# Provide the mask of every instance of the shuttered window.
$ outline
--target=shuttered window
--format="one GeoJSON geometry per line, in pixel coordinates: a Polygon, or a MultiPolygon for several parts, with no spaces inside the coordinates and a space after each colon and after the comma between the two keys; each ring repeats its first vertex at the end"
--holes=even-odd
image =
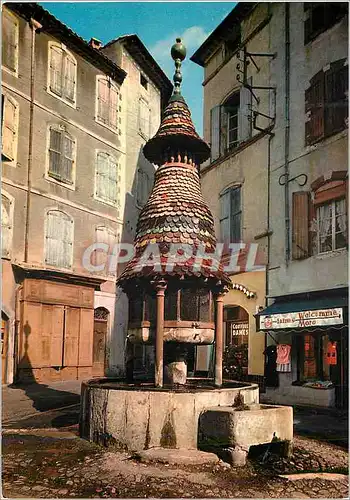
{"type": "Polygon", "coordinates": [[[110,228],[104,226],[96,227],[96,243],[104,243],[108,245],[108,252],[97,250],[95,252],[95,265],[98,266],[102,264],[105,264],[104,272],[100,273],[107,275],[115,275],[115,272],[113,272],[113,269],[110,269],[109,262],[109,258],[113,253],[114,247],[119,241],[118,236],[116,232],[110,228]]]}
{"type": "Polygon", "coordinates": [[[150,109],[148,103],[143,99],[139,99],[139,132],[148,139],[150,135],[150,109]]]}
{"type": "Polygon", "coordinates": [[[305,142],[307,146],[315,143],[322,139],[342,130],[347,127],[348,107],[347,97],[348,89],[348,67],[344,58],[327,66],[313,77],[310,81],[310,86],[305,92],[305,110],[306,114],[305,133],[305,142]]]}
{"type": "Polygon", "coordinates": [[[19,107],[17,102],[11,97],[7,96],[3,96],[2,121],[2,159],[5,161],[15,161],[17,156],[18,133],[19,113],[19,107]]]}
{"type": "Polygon", "coordinates": [[[111,80],[104,77],[97,77],[97,113],[96,117],[97,121],[115,130],[118,130],[118,117],[119,95],[118,90],[111,80]]]}
{"type": "Polygon", "coordinates": [[[309,257],[310,253],[310,241],[309,234],[310,226],[309,222],[310,204],[310,192],[302,191],[300,192],[294,192],[292,196],[292,258],[297,260],[309,257]]]}
{"type": "Polygon", "coordinates": [[[307,44],[336,23],[347,13],[348,4],[344,2],[343,3],[333,2],[305,2],[304,5],[305,16],[304,33],[304,43],[307,44]]]}
{"type": "Polygon", "coordinates": [[[1,198],[1,236],[2,258],[8,258],[11,256],[12,242],[13,215],[13,200],[9,198],[6,194],[2,193],[1,198]]]}
{"type": "Polygon", "coordinates": [[[73,172],[75,153],[75,140],[66,132],[60,128],[51,127],[49,131],[49,166],[48,175],[53,178],[61,182],[68,184],[73,184],[73,172]]]}
{"type": "Polygon", "coordinates": [[[251,112],[251,93],[247,88],[242,87],[239,92],[236,92],[227,99],[225,103],[219,106],[212,108],[210,113],[211,121],[211,161],[215,161],[219,157],[223,156],[237,148],[240,144],[248,140],[251,136],[251,122],[250,118],[251,112]]]}
{"type": "Polygon", "coordinates": [[[146,203],[149,197],[152,187],[152,178],[144,169],[140,168],[138,169],[137,184],[137,205],[142,206],[146,203]]]}
{"type": "Polygon", "coordinates": [[[95,195],[98,199],[114,206],[119,206],[120,202],[120,166],[117,162],[116,158],[110,154],[105,152],[98,152],[96,158],[96,186],[95,195]]]}
{"type": "Polygon", "coordinates": [[[347,219],[345,198],[337,200],[334,200],[329,203],[321,205],[316,209],[317,217],[317,247],[318,253],[323,253],[347,247],[347,219]]]}
{"type": "Polygon", "coordinates": [[[241,242],[241,234],[242,230],[241,225],[241,218],[242,214],[241,203],[241,187],[237,186],[225,191],[220,197],[220,209],[221,213],[220,218],[220,230],[222,242],[227,243],[241,242]]]}
{"type": "Polygon", "coordinates": [[[76,74],[77,64],[75,58],[67,50],[56,44],[49,43],[49,87],[51,92],[64,99],[72,103],[75,103],[76,97],[76,74]]]}
{"type": "Polygon", "coordinates": [[[52,210],[47,213],[46,220],[46,234],[45,257],[45,263],[49,265],[61,268],[72,268],[73,252],[73,219],[63,212],[56,210],[52,210]]]}
{"type": "Polygon", "coordinates": [[[17,72],[18,56],[18,45],[19,27],[18,20],[11,14],[5,9],[2,9],[2,65],[13,72],[17,72]]]}

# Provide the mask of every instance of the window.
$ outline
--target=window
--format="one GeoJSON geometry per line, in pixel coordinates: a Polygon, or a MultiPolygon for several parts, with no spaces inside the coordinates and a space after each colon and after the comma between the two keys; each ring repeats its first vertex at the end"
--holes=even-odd
{"type": "Polygon", "coordinates": [[[52,266],[63,268],[72,268],[73,250],[73,219],[65,213],[58,210],[51,210],[47,212],[46,221],[46,231],[45,254],[45,263],[52,266]]]}
{"type": "Polygon", "coordinates": [[[241,241],[241,218],[242,214],[241,203],[241,187],[237,186],[227,189],[224,193],[220,195],[220,206],[221,210],[220,223],[220,230],[222,242],[228,242],[232,243],[241,241]]]}
{"type": "Polygon", "coordinates": [[[305,93],[305,110],[306,114],[305,135],[305,142],[307,146],[315,143],[346,128],[348,115],[348,66],[345,58],[328,65],[315,75],[310,81],[310,86],[305,93]]]}
{"type": "Polygon", "coordinates": [[[304,335],[297,338],[297,350],[298,356],[297,360],[298,376],[298,382],[310,382],[318,380],[325,381],[330,380],[331,376],[331,370],[332,366],[337,365],[339,356],[337,352],[339,342],[337,342],[338,336],[336,332],[330,330],[329,334],[322,335],[321,333],[304,335]]]}
{"type": "Polygon", "coordinates": [[[2,66],[16,74],[18,70],[18,49],[19,27],[18,20],[10,13],[4,8],[2,11],[2,66]]]}
{"type": "Polygon", "coordinates": [[[152,177],[142,168],[138,168],[137,187],[137,206],[141,206],[145,205],[148,200],[152,187],[152,177]]]}
{"type": "Polygon", "coordinates": [[[73,172],[75,160],[75,140],[67,133],[63,127],[50,127],[49,132],[49,162],[48,175],[53,178],[63,183],[73,185],[73,172]]]}
{"type": "Polygon", "coordinates": [[[111,275],[115,275],[115,271],[109,268],[109,258],[107,258],[112,255],[114,249],[114,245],[118,243],[119,240],[116,232],[109,228],[104,226],[96,227],[96,243],[106,243],[108,246],[108,256],[105,251],[97,250],[95,252],[95,266],[106,264],[104,271],[100,274],[111,275]]]}
{"type": "Polygon", "coordinates": [[[77,64],[75,59],[72,54],[68,52],[63,44],[61,45],[50,43],[49,46],[49,88],[50,92],[71,104],[74,104],[76,100],[76,76],[77,64]]]}
{"type": "Polygon", "coordinates": [[[344,248],[347,246],[346,225],[346,205],[345,198],[338,200],[333,200],[332,202],[322,205],[317,208],[317,247],[318,253],[322,253],[330,251],[344,248]]]}
{"type": "Polygon", "coordinates": [[[18,103],[11,97],[3,94],[2,99],[2,160],[7,161],[11,161],[15,162],[17,157],[18,132],[19,116],[19,108],[18,103]]]}
{"type": "Polygon", "coordinates": [[[214,161],[220,157],[229,153],[235,149],[242,143],[249,139],[252,133],[250,116],[251,114],[251,92],[243,86],[240,91],[233,94],[222,104],[211,109],[211,161],[214,161]]]}
{"type": "Polygon", "coordinates": [[[8,258],[11,256],[12,242],[13,212],[13,200],[10,196],[5,193],[1,193],[1,236],[2,258],[8,258]]]}
{"type": "Polygon", "coordinates": [[[139,101],[139,131],[144,137],[148,138],[150,135],[150,109],[148,104],[144,99],[140,98],[139,101]]]}
{"type": "Polygon", "coordinates": [[[114,130],[118,130],[118,89],[110,79],[105,77],[97,77],[97,108],[96,119],[99,123],[111,128],[114,130]]]}
{"type": "Polygon", "coordinates": [[[96,159],[96,184],[95,195],[99,200],[114,206],[119,206],[120,192],[120,183],[121,179],[119,174],[120,170],[120,166],[114,156],[106,152],[98,152],[96,159]]]}
{"type": "Polygon", "coordinates": [[[146,91],[148,88],[148,81],[144,75],[140,73],[140,83],[145,89],[146,91]]]}
{"type": "Polygon", "coordinates": [[[304,31],[304,43],[306,44],[315,39],[320,34],[328,29],[340,20],[347,13],[347,3],[325,2],[313,3],[315,2],[304,3],[305,18],[304,31]]]}

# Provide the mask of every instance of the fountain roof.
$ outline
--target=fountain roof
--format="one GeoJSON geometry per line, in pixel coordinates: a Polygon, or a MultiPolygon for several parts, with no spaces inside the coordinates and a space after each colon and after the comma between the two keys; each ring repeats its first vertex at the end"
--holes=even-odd
{"type": "Polygon", "coordinates": [[[165,109],[163,119],[157,132],[153,138],[148,141],[143,150],[145,157],[150,161],[161,166],[165,154],[169,151],[185,153],[191,154],[198,165],[210,157],[210,150],[209,146],[197,133],[193,124],[190,111],[186,102],[182,95],[180,86],[182,81],[181,68],[181,61],[186,57],[186,50],[179,37],[171,50],[171,54],[175,62],[174,87],[173,93],[165,109]]]}

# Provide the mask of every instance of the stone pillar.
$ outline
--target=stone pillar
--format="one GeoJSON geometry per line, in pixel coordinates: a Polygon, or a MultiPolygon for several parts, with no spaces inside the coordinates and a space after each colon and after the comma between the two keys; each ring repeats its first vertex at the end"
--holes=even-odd
{"type": "Polygon", "coordinates": [[[163,361],[164,339],[164,299],[166,287],[166,281],[159,281],[155,283],[156,295],[157,293],[156,304],[157,313],[156,320],[156,330],[155,353],[155,387],[163,387],[163,361]]]}
{"type": "Polygon", "coordinates": [[[221,289],[216,295],[215,301],[216,303],[215,333],[215,365],[214,382],[215,386],[220,387],[222,384],[222,378],[223,344],[223,299],[227,289],[221,289]]]}

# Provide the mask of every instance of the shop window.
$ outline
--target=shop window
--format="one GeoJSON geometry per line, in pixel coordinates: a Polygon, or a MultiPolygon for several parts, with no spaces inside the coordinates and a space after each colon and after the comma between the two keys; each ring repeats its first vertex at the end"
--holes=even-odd
{"type": "Polygon", "coordinates": [[[249,139],[252,133],[250,115],[251,117],[251,93],[246,87],[242,87],[239,92],[235,92],[222,104],[211,109],[210,115],[211,119],[211,162],[233,151],[242,143],[249,139]]]}
{"type": "Polygon", "coordinates": [[[348,4],[344,3],[328,2],[317,3],[309,2],[304,4],[305,17],[304,32],[304,43],[306,44],[313,40],[323,32],[331,27],[346,15],[348,4]]]}
{"type": "Polygon", "coordinates": [[[221,213],[220,218],[220,228],[221,238],[223,242],[237,242],[241,241],[242,233],[242,216],[241,193],[241,186],[235,186],[224,191],[220,196],[220,209],[221,213]]]}
{"type": "Polygon", "coordinates": [[[2,160],[16,163],[17,153],[18,138],[19,118],[19,104],[11,97],[3,94],[2,99],[2,160]]]}
{"type": "Polygon", "coordinates": [[[8,195],[2,192],[1,199],[1,240],[2,258],[10,258],[11,256],[12,245],[13,223],[13,199],[8,195]]]}
{"type": "Polygon", "coordinates": [[[344,129],[347,127],[348,109],[348,67],[346,59],[341,59],[326,66],[310,80],[310,86],[305,92],[305,110],[306,114],[305,133],[305,141],[306,145],[311,145],[344,129]]]}
{"type": "Polygon", "coordinates": [[[49,84],[48,86],[51,93],[71,104],[75,104],[76,100],[76,89],[77,67],[77,62],[73,55],[69,52],[67,50],[63,44],[58,44],[50,42],[49,45],[49,84]]]}
{"type": "Polygon", "coordinates": [[[63,127],[50,127],[49,132],[49,159],[48,176],[62,183],[72,185],[73,183],[74,172],[76,143],[74,138],[67,133],[63,127]]]}
{"type": "Polygon", "coordinates": [[[300,382],[325,381],[330,380],[331,376],[331,367],[337,364],[337,341],[336,343],[330,335],[321,335],[319,332],[314,334],[308,334],[298,337],[297,341],[298,363],[298,378],[300,382]]]}
{"type": "Polygon", "coordinates": [[[14,73],[17,74],[18,68],[18,50],[19,28],[19,24],[17,18],[11,13],[6,10],[8,9],[3,9],[2,12],[2,66],[14,73]]]}
{"type": "Polygon", "coordinates": [[[118,98],[119,96],[118,89],[114,83],[108,78],[100,76],[97,79],[97,88],[96,92],[97,98],[96,109],[96,121],[110,128],[114,131],[118,131],[118,98]]]}
{"type": "Polygon", "coordinates": [[[120,200],[120,183],[121,179],[120,174],[120,166],[114,156],[106,152],[98,151],[96,157],[96,175],[95,196],[98,200],[114,206],[119,206],[120,200]]]}
{"type": "Polygon", "coordinates": [[[51,210],[47,213],[46,220],[46,225],[45,258],[45,263],[49,265],[61,268],[71,268],[73,259],[73,219],[68,215],[58,210],[51,210]]]}

